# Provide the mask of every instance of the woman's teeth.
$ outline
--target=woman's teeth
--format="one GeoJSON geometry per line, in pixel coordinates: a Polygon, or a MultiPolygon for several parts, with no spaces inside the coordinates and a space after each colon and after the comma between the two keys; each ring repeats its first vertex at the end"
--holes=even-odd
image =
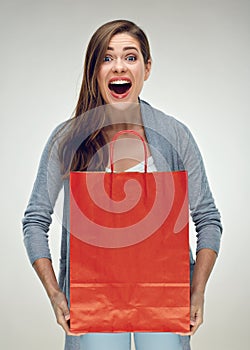
{"type": "Polygon", "coordinates": [[[130,82],[126,80],[116,80],[114,81],[113,81],[109,84],[118,84],[116,85],[125,84],[129,84],[130,82]]]}
{"type": "Polygon", "coordinates": [[[117,94],[123,94],[127,92],[130,88],[132,84],[131,83],[130,81],[126,80],[115,80],[109,83],[109,89],[117,94]]]}

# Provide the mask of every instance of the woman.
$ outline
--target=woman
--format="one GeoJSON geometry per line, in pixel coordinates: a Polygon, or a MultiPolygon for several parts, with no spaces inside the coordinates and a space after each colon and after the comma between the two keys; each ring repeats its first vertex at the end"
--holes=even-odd
{"type": "MultiPolygon", "coordinates": [[[[194,334],[202,322],[205,287],[218,253],[222,228],[219,213],[215,206],[209,187],[200,153],[188,129],[174,118],[167,116],[139,99],[144,82],[149,77],[151,68],[151,57],[148,41],[143,31],[134,23],[124,20],[117,20],[105,24],[96,31],[90,41],[86,53],[83,80],[74,118],[58,127],[52,134],[44,150],[33,191],[23,220],[24,240],[30,260],[42,282],[50,299],[58,322],[66,332],[66,340],[65,349],[87,349],[92,350],[113,349],[126,350],[130,349],[130,337],[129,333],[107,334],[89,334],[76,337],[71,335],[68,324],[70,316],[67,302],[69,290],[68,273],[69,248],[68,203],[69,198],[68,175],[71,170],[104,170],[110,166],[107,147],[113,136],[118,130],[131,129],[136,130],[147,142],[148,153],[151,158],[151,171],[187,170],[189,178],[189,199],[191,214],[197,230],[197,254],[191,288],[191,308],[190,333],[184,336],[166,333],[136,333],[134,337],[137,350],[163,349],[180,350],[190,349],[189,336],[194,334]],[[48,244],[48,232],[55,202],[62,185],[65,193],[62,236],[59,285],[53,270],[48,244]]],[[[117,171],[134,170],[143,160],[138,148],[127,139],[117,144],[115,166],[117,171]]],[[[193,266],[193,261],[191,256],[191,266],[193,266]]]]}

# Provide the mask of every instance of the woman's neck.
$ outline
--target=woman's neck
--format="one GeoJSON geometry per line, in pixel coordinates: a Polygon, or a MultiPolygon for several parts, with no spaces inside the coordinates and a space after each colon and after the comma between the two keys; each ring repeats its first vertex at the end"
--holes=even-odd
{"type": "Polygon", "coordinates": [[[126,130],[131,129],[135,130],[142,127],[142,120],[140,106],[139,102],[135,104],[127,103],[123,103],[122,102],[112,105],[105,105],[106,124],[106,128],[105,126],[106,131],[110,131],[117,132],[121,130],[126,130]]]}

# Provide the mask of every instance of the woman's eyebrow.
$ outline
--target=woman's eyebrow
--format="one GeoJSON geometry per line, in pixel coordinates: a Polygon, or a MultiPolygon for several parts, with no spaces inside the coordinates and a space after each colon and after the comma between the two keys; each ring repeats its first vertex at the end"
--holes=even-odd
{"type": "MultiPolygon", "coordinates": [[[[135,51],[139,52],[138,48],[133,46],[127,46],[123,48],[123,51],[132,50],[137,50],[135,51]]],[[[112,47],[108,47],[107,50],[114,51],[114,48],[112,47]]]]}
{"type": "Polygon", "coordinates": [[[138,52],[138,49],[136,47],[132,46],[126,46],[128,47],[124,47],[123,50],[123,51],[132,50],[134,49],[135,50],[138,52]]]}

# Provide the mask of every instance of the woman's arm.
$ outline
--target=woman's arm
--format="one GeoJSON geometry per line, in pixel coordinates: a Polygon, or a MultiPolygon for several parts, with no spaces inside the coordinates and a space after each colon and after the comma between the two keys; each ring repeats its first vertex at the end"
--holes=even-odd
{"type": "Polygon", "coordinates": [[[197,239],[196,262],[193,275],[191,287],[191,308],[190,331],[189,335],[193,335],[197,330],[203,321],[203,311],[205,290],[207,282],[212,271],[219,251],[222,229],[219,212],[215,205],[214,200],[208,182],[201,154],[195,141],[188,129],[186,129],[188,137],[187,147],[185,148],[184,165],[188,172],[189,186],[189,201],[191,214],[197,233],[197,239]]]}
{"type": "Polygon", "coordinates": [[[43,151],[39,166],[37,175],[26,211],[23,220],[24,241],[30,261],[41,281],[45,289],[52,304],[56,317],[57,321],[69,335],[69,328],[67,322],[69,319],[69,312],[66,299],[64,294],[60,289],[53,269],[48,241],[48,234],[55,203],[63,183],[60,168],[60,163],[57,150],[57,144],[54,135],[58,133],[58,127],[50,137],[43,151]]]}
{"type": "Polygon", "coordinates": [[[40,258],[34,262],[33,266],[43,285],[51,302],[58,324],[63,328],[67,335],[71,335],[69,328],[68,322],[70,318],[70,315],[65,294],[60,290],[54,271],[51,260],[44,258],[40,258]]]}
{"type": "Polygon", "coordinates": [[[197,254],[196,260],[191,287],[191,302],[190,319],[190,323],[191,327],[189,335],[193,335],[201,324],[203,323],[203,310],[205,290],[208,279],[211,273],[217,257],[217,254],[213,250],[204,248],[200,250],[197,254]]]}

